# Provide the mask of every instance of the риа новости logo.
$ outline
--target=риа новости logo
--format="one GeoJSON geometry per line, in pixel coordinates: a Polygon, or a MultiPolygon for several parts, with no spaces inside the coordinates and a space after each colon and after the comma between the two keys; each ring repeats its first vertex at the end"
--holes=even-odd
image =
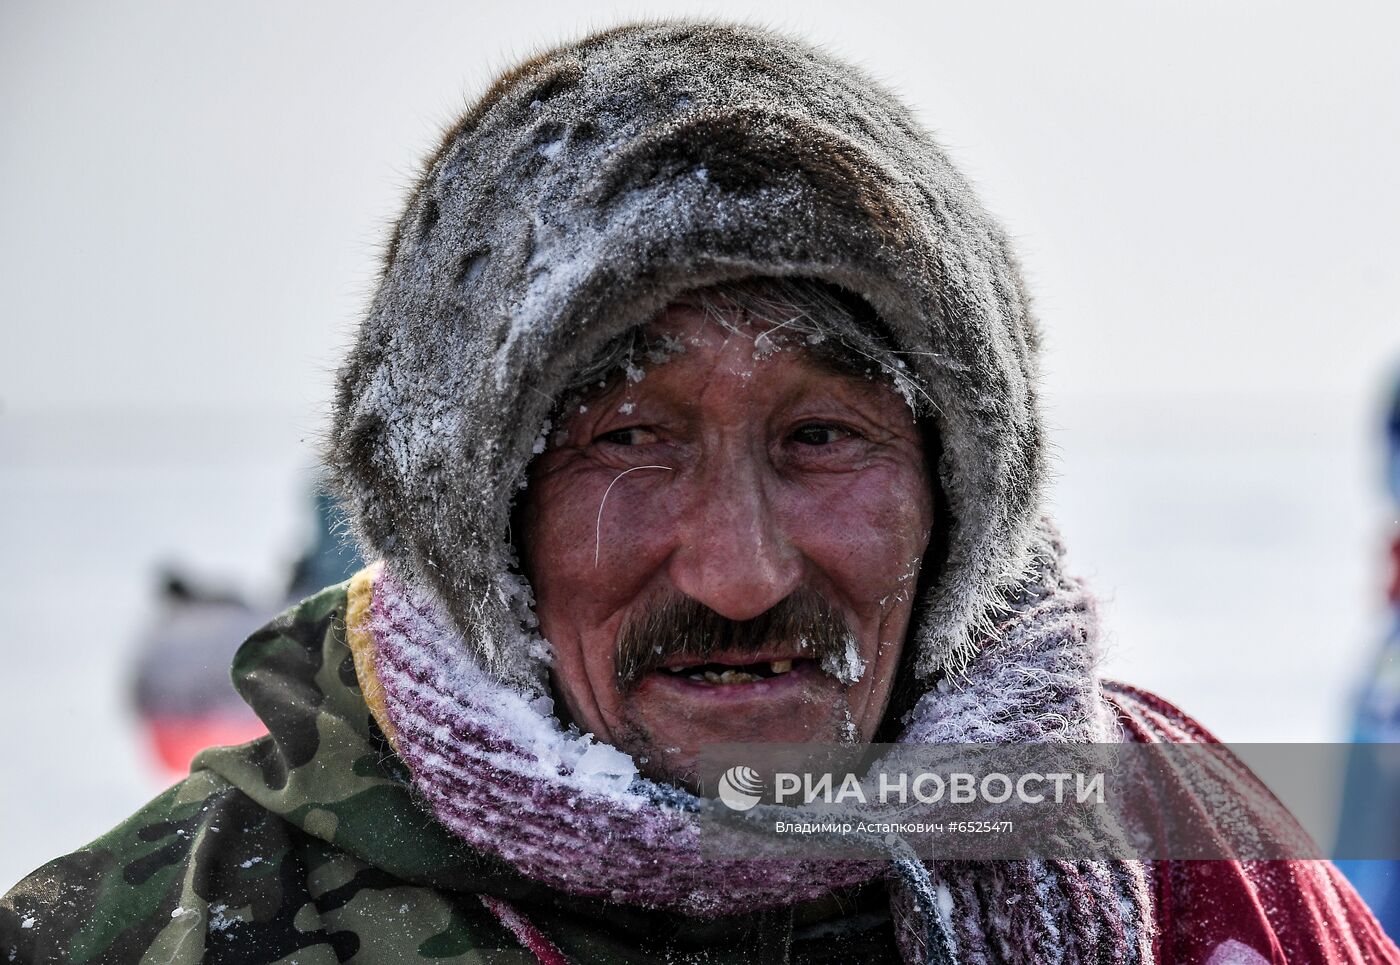
{"type": "Polygon", "coordinates": [[[763,788],[762,778],[753,768],[743,765],[735,765],[723,773],[718,782],[718,796],[725,805],[735,811],[747,811],[756,805],[760,800],[763,788]]]}

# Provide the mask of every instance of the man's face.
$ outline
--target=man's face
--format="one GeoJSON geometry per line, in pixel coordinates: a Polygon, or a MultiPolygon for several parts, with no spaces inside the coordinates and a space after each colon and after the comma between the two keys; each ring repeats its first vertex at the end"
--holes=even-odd
{"type": "Polygon", "coordinates": [[[910,409],[885,378],[839,374],[812,358],[799,339],[775,345],[736,311],[723,325],[693,307],[678,302],[648,328],[649,339],[684,347],[634,381],[626,379],[571,407],[547,450],[533,462],[523,511],[525,568],[535,590],[542,633],[554,648],[554,687],[580,728],[634,755],[643,772],[659,778],[690,780],[701,747],[714,742],[869,741],[884,715],[908,625],[919,568],[934,520],[931,487],[920,432],[910,409]]]}

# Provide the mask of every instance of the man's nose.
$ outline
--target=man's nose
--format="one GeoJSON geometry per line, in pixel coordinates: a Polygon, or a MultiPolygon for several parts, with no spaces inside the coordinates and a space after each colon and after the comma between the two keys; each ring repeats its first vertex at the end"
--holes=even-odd
{"type": "Polygon", "coordinates": [[[668,575],[675,588],[731,620],[748,620],[763,613],[798,588],[804,579],[804,557],[787,537],[773,507],[760,472],[752,465],[741,459],[700,475],[694,482],[696,493],[688,502],[681,528],[680,543],[669,559],[668,575]]]}

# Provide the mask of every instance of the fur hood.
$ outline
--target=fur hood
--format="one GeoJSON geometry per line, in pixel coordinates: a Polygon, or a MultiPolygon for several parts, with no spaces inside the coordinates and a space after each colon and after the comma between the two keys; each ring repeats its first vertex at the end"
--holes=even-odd
{"type": "Polygon", "coordinates": [[[626,25],[538,55],[506,73],[454,124],[430,159],[393,234],[378,287],[339,381],[328,459],[368,558],[383,557],[436,596],[493,675],[529,689],[543,688],[547,649],[535,631],[529,588],[519,574],[509,532],[511,509],[552,410],[576,369],[619,333],[646,321],[682,290],[755,275],[814,277],[857,293],[878,313],[907,375],[927,398],[942,449],[937,475],[951,515],[941,573],[921,598],[910,640],[919,677],[965,666],[1024,574],[1038,517],[1045,456],[1037,398],[1037,330],[1008,241],[947,157],[904,105],[864,72],[802,42],[761,29],[700,21],[626,25]]]}

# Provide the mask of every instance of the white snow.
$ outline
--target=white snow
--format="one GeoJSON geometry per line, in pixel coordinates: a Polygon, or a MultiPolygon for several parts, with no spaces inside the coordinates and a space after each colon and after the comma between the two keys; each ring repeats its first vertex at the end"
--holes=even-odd
{"type": "Polygon", "coordinates": [[[941,916],[945,921],[951,922],[953,910],[953,899],[949,889],[945,883],[939,882],[936,886],[936,893],[938,909],[941,916]]]}
{"type": "Polygon", "coordinates": [[[848,635],[844,651],[837,655],[828,654],[823,656],[821,663],[822,670],[843,683],[852,684],[859,680],[865,669],[865,665],[858,652],[856,638],[852,635],[848,635]]]}
{"type": "Polygon", "coordinates": [[[225,914],[229,909],[228,904],[217,904],[210,907],[210,913],[208,927],[211,932],[223,932],[240,920],[238,918],[230,917],[225,914]]]}
{"type": "MultiPolygon", "coordinates": [[[[574,775],[587,787],[613,793],[624,792],[638,773],[636,765],[632,758],[609,744],[591,742],[575,764],[574,775]]],[[[585,735],[586,740],[592,735],[585,735]]]]}
{"type": "Polygon", "coordinates": [[[535,620],[533,610],[534,600],[532,587],[523,577],[511,572],[501,573],[496,582],[501,602],[511,608],[527,621],[528,625],[533,626],[535,620]]]}
{"type": "Polygon", "coordinates": [[[1230,939],[1217,946],[1207,960],[1206,965],[1268,965],[1268,959],[1250,947],[1234,939],[1230,939]]]}
{"type": "Polygon", "coordinates": [[[548,442],[548,437],[551,427],[551,420],[545,419],[541,428],[532,446],[532,453],[537,456],[546,450],[548,442]]]}

